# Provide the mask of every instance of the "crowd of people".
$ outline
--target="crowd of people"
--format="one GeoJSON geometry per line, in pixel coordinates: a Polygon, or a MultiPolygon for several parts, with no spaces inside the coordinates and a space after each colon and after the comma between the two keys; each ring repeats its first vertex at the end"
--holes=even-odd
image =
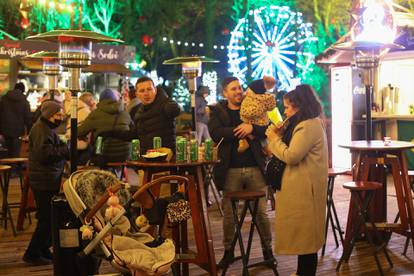
{"type": "MultiPolygon", "coordinates": [[[[240,80],[235,77],[226,77],[222,83],[222,94],[225,99],[209,107],[206,98],[209,94],[208,87],[200,87],[196,93],[196,107],[197,139],[199,143],[210,137],[216,143],[222,141],[218,150],[219,163],[214,166],[213,173],[216,186],[223,194],[222,206],[224,211],[223,226],[223,237],[224,255],[218,263],[218,268],[225,268],[234,261],[234,253],[231,247],[235,226],[232,222],[231,202],[226,195],[231,192],[243,190],[268,191],[269,180],[266,176],[266,162],[272,156],[285,164],[283,175],[275,193],[276,205],[275,222],[270,221],[266,211],[266,198],[260,198],[257,216],[258,226],[263,234],[262,245],[264,259],[274,259],[273,253],[299,256],[296,275],[315,275],[317,267],[317,252],[324,243],[324,234],[328,159],[327,142],[321,105],[312,88],[307,85],[300,85],[283,96],[284,112],[286,119],[283,124],[277,125],[247,120],[243,103],[244,93],[240,80]],[[274,243],[272,243],[271,223],[275,223],[274,243]],[[240,151],[240,140],[248,144],[240,151]]],[[[67,141],[70,137],[70,95],[66,95],[63,103],[49,99],[44,100],[38,110],[38,118],[34,122],[24,93],[25,87],[17,83],[15,88],[2,97],[0,104],[0,133],[3,137],[10,157],[19,156],[22,135],[29,134],[29,177],[36,201],[37,211],[37,226],[23,258],[25,262],[37,265],[52,263],[51,242],[51,229],[50,200],[59,191],[65,161],[69,159],[69,147],[67,141]]],[[[129,87],[129,103],[124,105],[117,90],[106,89],[100,93],[97,104],[93,94],[86,92],[80,96],[77,109],[78,125],[77,147],[80,164],[84,164],[93,158],[94,146],[97,137],[103,137],[103,163],[129,160],[131,139],[139,139],[142,153],[153,147],[153,137],[161,137],[163,146],[174,150],[176,138],[175,118],[181,113],[179,105],[167,95],[163,89],[155,86],[151,78],[141,77],[134,86],[129,87]]],[[[262,96],[268,88],[261,80],[249,86],[254,95],[262,96]]]]}

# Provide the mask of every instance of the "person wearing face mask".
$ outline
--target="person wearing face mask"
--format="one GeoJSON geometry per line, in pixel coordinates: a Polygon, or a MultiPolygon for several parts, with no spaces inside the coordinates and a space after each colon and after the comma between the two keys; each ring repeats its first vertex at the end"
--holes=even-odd
{"type": "Polygon", "coordinates": [[[60,103],[52,100],[47,100],[42,103],[41,108],[41,115],[32,128],[29,134],[29,174],[30,184],[34,194],[37,210],[37,225],[29,245],[23,257],[24,262],[34,265],[43,265],[52,263],[52,255],[49,249],[51,245],[51,200],[54,195],[57,195],[60,189],[61,181],[65,160],[69,160],[69,150],[67,144],[61,140],[56,133],[56,129],[61,123],[64,115],[60,103]]]}

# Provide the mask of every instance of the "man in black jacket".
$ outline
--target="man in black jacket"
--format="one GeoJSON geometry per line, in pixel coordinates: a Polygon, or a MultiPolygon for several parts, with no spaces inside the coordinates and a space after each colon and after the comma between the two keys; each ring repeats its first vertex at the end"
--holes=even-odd
{"type": "Polygon", "coordinates": [[[8,150],[7,157],[20,157],[21,136],[25,135],[25,131],[29,131],[31,127],[31,117],[30,106],[24,94],[25,88],[24,83],[17,83],[12,91],[11,89],[5,96],[3,96],[0,102],[0,134],[4,136],[5,140],[5,145],[8,150]]]}
{"type": "Polygon", "coordinates": [[[65,159],[69,159],[69,150],[67,145],[59,139],[59,137],[55,132],[56,127],[60,125],[64,115],[60,103],[51,100],[43,102],[41,108],[41,116],[37,122],[33,125],[29,135],[29,178],[36,202],[38,222],[29,245],[23,257],[24,261],[33,265],[51,264],[52,256],[49,250],[51,243],[51,198],[59,192],[65,159]]]}
{"type": "MultiPolygon", "coordinates": [[[[219,149],[218,155],[221,162],[215,166],[214,170],[215,182],[219,189],[223,189],[223,200],[222,202],[224,215],[223,222],[223,240],[225,252],[223,257],[218,264],[218,268],[225,268],[234,261],[234,253],[231,249],[231,244],[235,229],[233,222],[232,210],[230,200],[226,197],[226,193],[243,190],[257,190],[266,191],[267,189],[262,170],[264,166],[264,157],[259,140],[265,138],[265,131],[267,127],[252,125],[247,123],[243,123],[240,118],[240,110],[243,94],[242,88],[238,79],[234,77],[229,77],[223,80],[223,95],[228,99],[211,107],[210,119],[208,124],[211,137],[216,143],[223,139],[219,149]],[[246,151],[241,153],[237,151],[239,140],[245,138],[252,133],[256,138],[248,141],[250,146],[246,151]]],[[[266,211],[266,198],[260,198],[257,216],[257,221],[264,239],[262,246],[264,259],[269,261],[269,264],[275,261],[272,252],[271,242],[272,238],[269,221],[266,211]]]]}
{"type": "Polygon", "coordinates": [[[144,153],[148,150],[153,148],[153,137],[161,137],[163,147],[167,147],[175,151],[175,119],[180,113],[180,107],[176,102],[168,98],[165,92],[159,87],[155,88],[154,84],[151,78],[145,76],[138,79],[136,85],[136,94],[141,103],[135,115],[134,121],[135,127],[128,131],[129,132],[109,131],[100,135],[113,137],[125,140],[140,139],[141,152],[144,153]]]}

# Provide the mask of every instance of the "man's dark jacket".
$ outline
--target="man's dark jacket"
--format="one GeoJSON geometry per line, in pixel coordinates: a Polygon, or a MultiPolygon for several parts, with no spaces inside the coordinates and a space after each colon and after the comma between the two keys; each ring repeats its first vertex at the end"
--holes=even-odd
{"type": "Polygon", "coordinates": [[[25,135],[25,127],[29,131],[32,123],[31,118],[30,106],[24,94],[19,90],[10,90],[6,95],[1,98],[0,105],[0,134],[10,137],[16,138],[25,135]]]}
{"type": "Polygon", "coordinates": [[[111,132],[107,134],[113,135],[115,137],[125,140],[139,139],[142,153],[149,149],[153,149],[153,137],[161,137],[163,147],[167,147],[175,151],[175,119],[180,113],[180,107],[176,102],[168,98],[165,93],[161,88],[157,88],[157,92],[156,97],[152,103],[147,105],[141,104],[135,115],[134,121],[135,127],[128,132],[119,132],[115,133],[111,132]]]}
{"type": "Polygon", "coordinates": [[[68,146],[60,140],[54,129],[56,126],[52,123],[41,116],[33,126],[29,135],[29,179],[31,186],[35,189],[45,191],[59,191],[61,178],[63,171],[65,159],[69,159],[69,153],[68,146]]]}
{"type": "MultiPolygon", "coordinates": [[[[215,166],[213,171],[214,175],[215,183],[218,189],[222,190],[225,184],[225,177],[230,164],[231,152],[231,148],[232,144],[238,144],[239,140],[234,134],[233,130],[234,130],[236,126],[232,126],[230,116],[227,110],[227,101],[222,101],[211,107],[210,119],[208,125],[210,134],[214,142],[217,143],[223,138],[223,140],[219,147],[218,154],[220,161],[220,163],[215,166]]],[[[254,141],[247,138],[254,157],[262,173],[264,172],[265,163],[265,159],[259,139],[264,139],[265,137],[266,126],[261,126],[253,125],[253,131],[252,133],[255,137],[254,141]]]]}

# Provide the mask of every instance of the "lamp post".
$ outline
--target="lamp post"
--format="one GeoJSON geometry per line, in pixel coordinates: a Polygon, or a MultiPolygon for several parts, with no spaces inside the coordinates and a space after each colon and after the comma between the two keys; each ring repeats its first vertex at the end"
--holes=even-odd
{"type": "Polygon", "coordinates": [[[394,43],[396,28],[393,16],[393,8],[387,1],[379,0],[370,0],[368,1],[360,1],[355,6],[355,15],[356,20],[351,28],[351,41],[341,43],[333,45],[333,48],[340,50],[351,50],[355,52],[354,59],[357,67],[363,69],[364,75],[364,80],[366,99],[366,141],[372,141],[372,134],[371,98],[374,90],[374,82],[375,76],[382,51],[386,49],[403,48],[402,46],[394,43]]]}
{"type": "Polygon", "coordinates": [[[189,57],[178,57],[164,61],[163,64],[168,65],[182,64],[182,74],[188,81],[189,90],[191,98],[191,103],[192,125],[192,131],[196,131],[196,122],[195,99],[195,94],[197,87],[197,77],[200,77],[202,72],[202,63],[217,63],[220,61],[209,58],[202,56],[193,56],[189,57]]]}
{"type": "Polygon", "coordinates": [[[70,75],[69,88],[71,92],[71,138],[70,142],[71,158],[71,172],[75,171],[77,167],[77,100],[78,102],[77,93],[81,91],[80,83],[81,69],[91,64],[92,54],[92,42],[124,42],[121,40],[112,38],[92,31],[80,30],[54,30],[49,32],[43,33],[28,37],[27,39],[38,40],[45,40],[59,43],[58,61],[61,66],[68,68],[70,75]]]}
{"type": "Polygon", "coordinates": [[[58,58],[58,52],[50,52],[42,51],[27,56],[24,58],[33,59],[41,59],[42,63],[43,73],[47,76],[49,92],[51,96],[52,101],[53,100],[58,87],[58,77],[62,71],[62,67],[59,65],[58,58]]]}

